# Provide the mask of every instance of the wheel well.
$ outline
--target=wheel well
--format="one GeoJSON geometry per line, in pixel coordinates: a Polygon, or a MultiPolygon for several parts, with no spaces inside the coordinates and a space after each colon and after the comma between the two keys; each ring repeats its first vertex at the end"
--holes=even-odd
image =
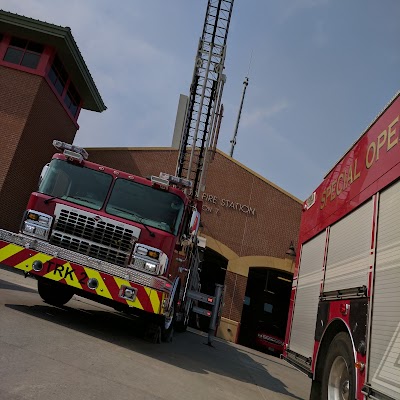
{"type": "Polygon", "coordinates": [[[320,382],[322,378],[322,373],[324,365],[323,361],[325,360],[328,349],[330,344],[335,336],[340,332],[344,332],[349,333],[348,329],[344,322],[338,319],[331,322],[326,329],[322,337],[322,342],[320,343],[319,350],[317,356],[317,360],[314,374],[315,380],[320,382]]]}

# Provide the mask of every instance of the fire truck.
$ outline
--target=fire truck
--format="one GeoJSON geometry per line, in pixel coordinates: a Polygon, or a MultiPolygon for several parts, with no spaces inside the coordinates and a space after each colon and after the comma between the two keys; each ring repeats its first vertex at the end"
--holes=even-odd
{"type": "Polygon", "coordinates": [[[171,341],[174,329],[185,331],[193,304],[193,294],[199,291],[199,265],[205,241],[198,238],[201,204],[200,198],[205,186],[208,164],[213,160],[222,114],[222,93],[226,77],[223,73],[228,31],[234,0],[208,0],[207,12],[195,59],[195,66],[182,128],[180,145],[175,175],[167,174],[145,178],[91,162],[85,149],[56,140],[52,142],[58,151],[43,169],[38,189],[31,194],[18,234],[0,229],[0,262],[37,278],[39,294],[45,302],[58,306],[66,304],[74,294],[87,298],[148,321],[147,337],[156,342],[171,341]]]}
{"type": "Polygon", "coordinates": [[[2,263],[20,270],[37,278],[39,295],[49,304],[61,306],[67,303],[74,294],[111,306],[118,310],[144,317],[151,321],[148,328],[154,332],[154,340],[170,340],[174,326],[186,327],[190,302],[184,295],[189,288],[195,290],[198,283],[199,248],[197,244],[197,234],[200,218],[198,203],[186,196],[183,190],[192,187],[189,180],[165,174],[147,179],[90,162],[85,149],[55,140],[54,145],[59,151],[43,169],[38,190],[31,194],[18,234],[0,230],[0,259],[2,263]]]}
{"type": "Polygon", "coordinates": [[[304,204],[283,357],[291,364],[308,375],[312,380],[311,399],[400,399],[400,146],[399,142],[400,122],[400,93],[398,93],[329,172],[322,183],[304,204]]]}

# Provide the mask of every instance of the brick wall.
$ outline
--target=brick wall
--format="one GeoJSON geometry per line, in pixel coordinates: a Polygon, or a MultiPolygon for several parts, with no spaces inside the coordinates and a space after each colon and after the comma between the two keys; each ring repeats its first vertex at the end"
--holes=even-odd
{"type": "Polygon", "coordinates": [[[0,162],[1,167],[0,174],[0,205],[1,209],[0,218],[0,227],[8,230],[17,231],[31,191],[36,190],[39,177],[42,168],[51,158],[55,151],[52,145],[53,139],[59,139],[71,143],[75,136],[77,128],[59,102],[57,98],[44,79],[40,77],[11,69],[0,67],[0,162]]]}

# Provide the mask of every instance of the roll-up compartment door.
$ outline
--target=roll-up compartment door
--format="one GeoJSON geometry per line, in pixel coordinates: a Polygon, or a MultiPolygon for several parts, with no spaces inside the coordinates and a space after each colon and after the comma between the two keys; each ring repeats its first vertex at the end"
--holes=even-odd
{"type": "Polygon", "coordinates": [[[324,292],[359,287],[368,285],[368,274],[370,266],[373,261],[371,254],[371,244],[373,220],[373,202],[370,200],[335,224],[330,228],[329,244],[326,267],[324,287],[324,292]]]}
{"type": "Polygon", "coordinates": [[[313,356],[315,327],[319,300],[321,280],[323,276],[323,266],[325,250],[326,236],[326,231],[323,232],[302,246],[301,259],[297,284],[297,289],[293,316],[289,349],[308,358],[313,356]]]}
{"type": "Polygon", "coordinates": [[[376,256],[375,273],[372,306],[372,325],[368,366],[368,381],[374,389],[394,399],[400,399],[400,181],[380,194],[376,256]]]}

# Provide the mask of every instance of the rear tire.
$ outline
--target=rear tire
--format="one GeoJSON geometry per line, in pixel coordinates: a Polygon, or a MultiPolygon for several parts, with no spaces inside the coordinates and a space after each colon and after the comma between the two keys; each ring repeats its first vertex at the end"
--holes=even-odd
{"type": "Polygon", "coordinates": [[[355,400],[355,364],[352,344],[348,334],[345,332],[339,332],[334,338],[330,344],[325,363],[322,379],[322,399],[331,400],[355,400]]]}
{"type": "Polygon", "coordinates": [[[47,303],[56,306],[62,306],[66,304],[72,298],[74,293],[72,291],[68,286],[55,282],[49,281],[45,279],[38,279],[38,292],[41,298],[47,303]]]}

